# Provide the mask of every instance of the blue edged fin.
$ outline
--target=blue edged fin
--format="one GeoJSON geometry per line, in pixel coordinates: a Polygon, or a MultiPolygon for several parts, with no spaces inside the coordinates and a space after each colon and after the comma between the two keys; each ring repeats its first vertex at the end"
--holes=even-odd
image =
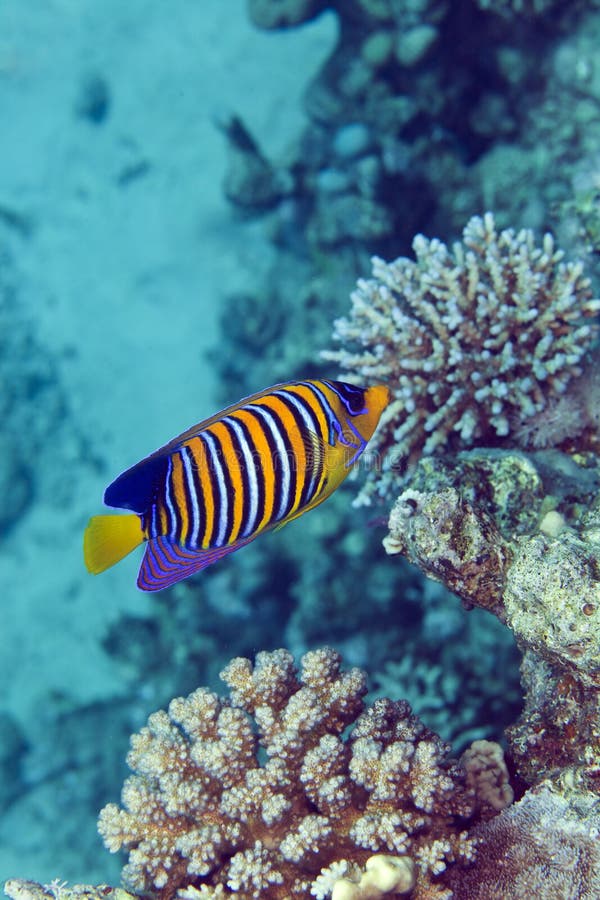
{"type": "Polygon", "coordinates": [[[138,574],[137,585],[142,591],[158,591],[166,588],[205,568],[249,542],[247,539],[227,546],[198,551],[188,549],[174,542],[169,537],[160,536],[148,542],[143,560],[138,574]]]}

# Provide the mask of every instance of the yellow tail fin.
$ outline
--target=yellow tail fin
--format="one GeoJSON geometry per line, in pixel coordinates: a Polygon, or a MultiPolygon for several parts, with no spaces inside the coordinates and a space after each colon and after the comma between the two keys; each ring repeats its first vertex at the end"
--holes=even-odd
{"type": "Polygon", "coordinates": [[[114,514],[94,516],[89,521],[84,534],[83,545],[85,565],[90,573],[97,574],[110,567],[123,558],[142,542],[144,537],[139,516],[135,514],[127,515],[114,514]]]}

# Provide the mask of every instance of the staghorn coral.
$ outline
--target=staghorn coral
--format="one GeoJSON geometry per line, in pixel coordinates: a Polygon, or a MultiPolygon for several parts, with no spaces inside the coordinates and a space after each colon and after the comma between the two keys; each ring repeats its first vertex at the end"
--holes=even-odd
{"type": "Polygon", "coordinates": [[[594,339],[592,319],[600,309],[580,263],[566,263],[549,233],[544,236],[542,246],[536,246],[532,231],[497,230],[491,212],[482,217],[473,217],[464,228],[463,240],[450,250],[444,243],[418,235],[413,243],[416,260],[401,258],[389,264],[375,257],[372,280],[360,280],[352,296],[352,314],[335,322],[334,338],[344,344],[343,350],[324,352],[324,357],[341,365],[347,379],[387,381],[394,395],[372,444],[372,452],[384,455],[383,476],[373,467],[358,501],[367,502],[374,492],[388,496],[394,485],[394,465],[403,459],[413,463],[418,455],[438,453],[442,447],[467,447],[477,442],[497,443],[509,434],[512,419],[522,421],[541,412],[553,399],[563,395],[573,377],[581,375],[581,360],[594,339]]]}
{"type": "Polygon", "coordinates": [[[393,856],[402,870],[405,884],[415,878],[414,898],[430,896],[437,888],[436,879],[451,862],[473,858],[474,846],[463,831],[476,806],[474,791],[466,786],[463,767],[447,757],[448,747],[413,715],[407,703],[380,699],[362,713],[366,676],[357,668],[341,674],[339,655],[327,648],[305,654],[299,679],[288,651],[257,654],[255,665],[243,658],[234,659],[221,674],[231,691],[229,700],[203,689],[171,702],[168,712],[153,713],[146,728],[133,737],[128,762],[136,774],[123,785],[123,809],[111,803],[100,814],[99,829],[109,850],[127,849],[130,857],[123,873],[125,885],[138,892],[157,891],[161,897],[237,895],[246,898],[327,897],[334,882],[347,877],[359,885],[361,870],[374,852],[393,856]],[[342,736],[349,725],[354,725],[349,737],[342,736]]]}

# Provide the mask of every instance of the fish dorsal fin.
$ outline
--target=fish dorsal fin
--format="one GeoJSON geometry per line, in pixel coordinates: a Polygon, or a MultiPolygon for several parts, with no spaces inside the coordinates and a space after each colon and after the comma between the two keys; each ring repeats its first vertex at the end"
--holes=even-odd
{"type": "Polygon", "coordinates": [[[190,550],[172,541],[167,536],[160,536],[148,542],[143,560],[138,574],[137,585],[142,591],[156,591],[164,589],[216,562],[250,541],[242,540],[230,545],[199,551],[190,550]]]}
{"type": "MultiPolygon", "coordinates": [[[[154,499],[156,488],[166,478],[167,461],[170,456],[213,424],[246,405],[280,388],[287,387],[287,383],[282,383],[244,398],[223,410],[189,428],[124,472],[105,490],[104,499],[106,505],[117,508],[129,509],[140,514],[147,510],[154,499]]],[[[328,449],[321,442],[317,435],[311,432],[312,436],[324,450],[328,449]]],[[[316,445],[311,444],[311,449],[316,452],[316,445]]]]}
{"type": "Polygon", "coordinates": [[[232,413],[249,404],[264,397],[265,395],[287,386],[287,382],[273,386],[266,391],[264,390],[248,396],[194,425],[174,438],[168,443],[163,446],[150,455],[147,459],[151,459],[157,456],[167,456],[176,451],[188,442],[199,435],[209,427],[232,413]]]}
{"type": "MultiPolygon", "coordinates": [[[[171,455],[210,426],[245,405],[264,396],[265,390],[247,397],[191,427],[124,472],[108,486],[104,495],[104,501],[106,505],[117,508],[129,509],[140,514],[147,510],[154,499],[157,485],[165,481],[167,469],[167,460],[171,455]]],[[[285,386],[276,384],[270,391],[285,386]]]]}
{"type": "Polygon", "coordinates": [[[131,510],[140,514],[144,513],[150,506],[154,499],[159,485],[165,481],[167,472],[168,461],[167,456],[158,456],[154,454],[124,472],[108,486],[104,494],[104,503],[111,507],[131,510]]]}

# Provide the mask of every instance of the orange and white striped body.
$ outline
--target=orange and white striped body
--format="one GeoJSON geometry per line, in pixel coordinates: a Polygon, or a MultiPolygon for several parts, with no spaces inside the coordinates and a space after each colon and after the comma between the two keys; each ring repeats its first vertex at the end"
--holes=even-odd
{"type": "MultiPolygon", "coordinates": [[[[133,510],[139,519],[130,525],[130,542],[148,541],[137,584],[143,590],[160,590],[201,569],[254,539],[262,532],[287,523],[325,500],[342,482],[366,446],[389,399],[389,390],[382,385],[364,389],[338,381],[310,380],[281,384],[245,399],[187,431],[121,475],[105,490],[105,504],[133,510]]],[[[111,561],[103,554],[95,560],[93,547],[107,543],[94,540],[94,531],[103,528],[101,520],[133,517],[93,517],[86,533],[85,556],[90,571],[101,571],[131,550],[131,545],[111,561]]]]}

